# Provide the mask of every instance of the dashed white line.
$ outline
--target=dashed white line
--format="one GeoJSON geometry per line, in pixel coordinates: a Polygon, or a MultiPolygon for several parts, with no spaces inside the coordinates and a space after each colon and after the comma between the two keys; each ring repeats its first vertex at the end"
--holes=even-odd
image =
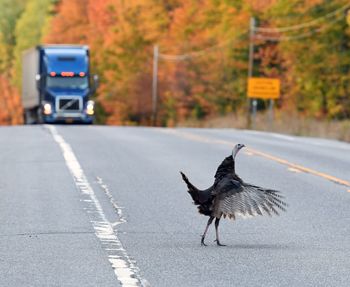
{"type": "Polygon", "coordinates": [[[117,214],[119,219],[119,220],[111,224],[114,227],[122,223],[126,223],[126,219],[123,213],[122,208],[117,202],[112,195],[110,191],[108,186],[103,182],[102,178],[96,176],[97,182],[103,190],[117,214]]]}
{"type": "MultiPolygon", "coordinates": [[[[58,144],[62,151],[65,162],[74,179],[76,185],[81,194],[87,213],[89,214],[91,223],[95,231],[95,234],[100,241],[103,248],[106,252],[108,256],[108,259],[121,286],[150,286],[146,280],[140,277],[139,269],[136,265],[135,261],[130,258],[123,246],[111,224],[106,217],[102,207],[86,177],[71,147],[58,132],[54,126],[47,125],[46,127],[51,133],[54,139],[58,144]]],[[[125,220],[118,205],[117,207],[119,211],[120,223],[125,220]]]]}

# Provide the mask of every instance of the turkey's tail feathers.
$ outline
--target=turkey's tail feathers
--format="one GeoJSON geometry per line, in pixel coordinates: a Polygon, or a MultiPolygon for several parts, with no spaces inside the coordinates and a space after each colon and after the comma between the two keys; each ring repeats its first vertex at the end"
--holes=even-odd
{"type": "Polygon", "coordinates": [[[189,189],[196,189],[194,190],[198,189],[192,184],[190,182],[187,177],[184,173],[180,171],[180,173],[182,177],[183,180],[186,184],[189,189]]]}
{"type": "Polygon", "coordinates": [[[195,204],[199,204],[199,190],[189,181],[187,177],[184,173],[180,171],[180,173],[184,182],[185,182],[188,188],[188,192],[191,196],[194,201],[195,204]]]}

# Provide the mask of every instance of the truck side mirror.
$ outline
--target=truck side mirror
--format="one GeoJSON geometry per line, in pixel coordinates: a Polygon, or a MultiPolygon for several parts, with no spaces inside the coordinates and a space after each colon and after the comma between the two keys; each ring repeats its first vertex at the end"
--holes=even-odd
{"type": "Polygon", "coordinates": [[[41,75],[40,74],[36,74],[35,78],[36,82],[36,86],[39,91],[41,87],[41,75]]]}
{"type": "Polygon", "coordinates": [[[93,77],[93,84],[92,93],[95,93],[99,85],[99,76],[96,74],[94,74],[93,77]]]}

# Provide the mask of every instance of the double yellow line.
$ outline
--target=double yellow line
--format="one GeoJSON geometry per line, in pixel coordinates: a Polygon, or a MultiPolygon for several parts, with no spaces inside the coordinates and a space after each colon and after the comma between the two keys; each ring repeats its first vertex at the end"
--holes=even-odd
{"type": "MultiPolygon", "coordinates": [[[[289,169],[294,171],[298,171],[311,174],[328,180],[341,185],[348,187],[350,187],[350,182],[336,177],[331,175],[308,168],[301,165],[295,164],[286,160],[251,148],[245,148],[248,154],[259,156],[281,164],[289,167],[289,169]]],[[[165,133],[170,134],[194,141],[207,143],[212,144],[217,144],[224,145],[228,146],[232,148],[233,143],[225,140],[215,139],[194,134],[185,131],[172,129],[162,129],[161,131],[165,133]]],[[[346,191],[350,192],[350,188],[346,191]]]]}

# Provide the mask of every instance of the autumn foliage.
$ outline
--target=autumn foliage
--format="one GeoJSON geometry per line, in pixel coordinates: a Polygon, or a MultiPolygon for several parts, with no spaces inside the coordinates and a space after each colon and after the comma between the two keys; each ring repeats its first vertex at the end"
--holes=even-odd
{"type": "Polygon", "coordinates": [[[0,124],[13,125],[22,123],[22,111],[19,94],[17,89],[15,89],[5,77],[0,75],[0,84],[1,90],[0,105],[1,109],[0,114],[0,124]]]}
{"type": "MultiPolygon", "coordinates": [[[[253,76],[266,77],[280,78],[282,85],[282,95],[276,106],[279,110],[296,113],[306,116],[320,118],[345,119],[350,117],[350,81],[349,26],[346,21],[347,2],[343,0],[328,1],[322,0],[297,1],[277,0],[237,0],[233,1],[215,0],[30,0],[16,0],[17,5],[10,5],[7,11],[0,12],[0,16],[8,19],[12,26],[0,25],[0,89],[5,92],[0,95],[0,124],[18,124],[21,112],[19,97],[20,81],[20,52],[39,43],[76,43],[89,45],[92,57],[92,72],[100,75],[100,87],[96,96],[99,109],[98,119],[108,124],[152,124],[152,69],[154,44],[159,46],[158,77],[158,103],[157,124],[171,126],[191,118],[199,119],[247,110],[246,88],[248,71],[249,23],[251,17],[255,17],[258,29],[254,33],[254,55],[253,76]],[[42,20],[38,21],[34,8],[39,11],[42,20]],[[36,34],[30,35],[25,29],[36,30],[36,34]]],[[[259,101],[259,110],[263,111],[266,107],[265,101],[259,101]]],[[[1,7],[9,6],[10,0],[0,0],[1,7]]]]}

